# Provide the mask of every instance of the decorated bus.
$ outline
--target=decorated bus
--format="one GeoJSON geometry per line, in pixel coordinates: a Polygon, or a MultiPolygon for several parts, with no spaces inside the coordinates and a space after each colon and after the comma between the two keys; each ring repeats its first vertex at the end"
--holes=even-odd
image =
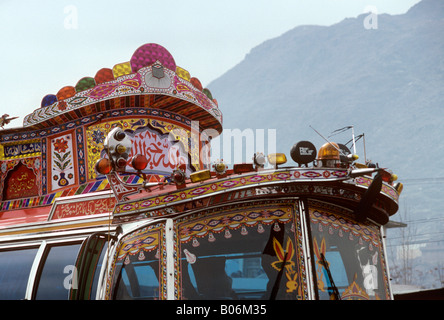
{"type": "MultiPolygon", "coordinates": [[[[325,145],[315,147],[310,141],[298,141],[287,153],[250,154],[251,162],[229,164],[211,157],[211,140],[222,133],[222,113],[213,94],[185,69],[177,65],[172,55],[162,46],[150,43],[138,47],[129,61],[98,70],[94,77],[84,77],[73,86],[65,86],[56,93],[43,96],[40,107],[24,118],[22,128],[0,128],[0,299],[71,299],[196,300],[203,299],[260,300],[357,299],[373,300],[393,298],[385,248],[385,230],[390,224],[390,217],[397,212],[402,185],[391,172],[370,163],[357,163],[357,156],[344,145],[326,140],[325,145]]],[[[2,124],[6,125],[10,118],[5,114],[2,124]]]]}

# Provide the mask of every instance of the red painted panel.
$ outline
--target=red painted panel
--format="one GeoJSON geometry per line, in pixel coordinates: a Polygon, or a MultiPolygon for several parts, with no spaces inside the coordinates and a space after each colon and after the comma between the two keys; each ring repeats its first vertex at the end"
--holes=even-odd
{"type": "Polygon", "coordinates": [[[57,204],[51,220],[78,217],[82,217],[86,216],[99,214],[106,213],[113,211],[116,201],[115,197],[113,196],[109,198],[82,201],[62,204],[57,204]]]}
{"type": "Polygon", "coordinates": [[[4,192],[4,200],[8,200],[22,198],[26,198],[36,196],[38,196],[38,186],[36,177],[32,170],[20,163],[16,168],[9,173],[5,183],[4,192]]]}

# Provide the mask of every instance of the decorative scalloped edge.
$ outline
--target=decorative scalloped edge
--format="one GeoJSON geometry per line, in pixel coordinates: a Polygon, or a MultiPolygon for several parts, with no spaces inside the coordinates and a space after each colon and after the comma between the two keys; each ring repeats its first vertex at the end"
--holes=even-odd
{"type": "MultiPolygon", "coordinates": [[[[216,99],[213,99],[211,92],[206,88],[202,88],[200,81],[196,78],[190,76],[189,72],[182,68],[175,65],[174,58],[170,55],[165,57],[166,63],[158,60],[147,66],[138,68],[136,72],[132,72],[131,61],[114,65],[113,70],[108,69],[114,76],[113,80],[103,82],[91,77],[84,77],[74,86],[66,86],[60,89],[57,95],[48,94],[42,100],[41,107],[25,117],[23,122],[25,127],[40,123],[68,111],[78,109],[91,104],[113,98],[139,94],[164,94],[188,101],[200,107],[209,113],[222,124],[222,115],[218,107],[216,99]],[[162,81],[152,82],[146,80],[152,73],[152,67],[161,65],[166,78],[162,81]],[[127,70],[116,74],[114,69],[120,65],[128,65],[127,70]],[[102,94],[98,99],[97,93],[94,97],[90,94],[99,92],[103,90],[102,94]],[[170,70],[164,64],[170,67],[174,66],[176,70],[170,70]],[[80,84],[88,80],[87,86],[80,84]],[[131,83],[131,79],[137,81],[131,83]],[[157,86],[152,84],[157,82],[157,86]]],[[[167,50],[156,44],[147,44],[138,48],[135,52],[135,55],[142,47],[153,46],[163,50],[165,54],[170,54],[167,50]]],[[[107,68],[101,68],[96,75],[101,71],[107,68]]]]}

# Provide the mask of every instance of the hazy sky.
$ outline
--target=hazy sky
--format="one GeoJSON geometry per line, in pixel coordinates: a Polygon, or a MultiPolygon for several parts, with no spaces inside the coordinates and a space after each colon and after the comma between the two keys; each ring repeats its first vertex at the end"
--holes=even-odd
{"type": "Polygon", "coordinates": [[[21,116],[7,127],[21,127],[24,116],[40,107],[41,99],[47,94],[56,94],[59,89],[67,85],[75,86],[78,80],[86,76],[93,77],[98,70],[104,67],[111,68],[118,63],[129,61],[134,51],[144,43],[157,43],[165,47],[173,56],[177,65],[186,69],[205,86],[241,61],[252,48],[269,39],[276,37],[297,26],[309,24],[329,26],[347,18],[363,14],[368,6],[376,7],[377,13],[402,14],[420,0],[226,0],[222,1],[202,0],[179,1],[175,0],[139,1],[135,0],[119,1],[110,0],[104,1],[89,0],[85,1],[32,1],[0,0],[0,34],[1,44],[0,57],[2,66],[0,78],[1,90],[0,115],[7,113],[12,116],[21,116]]]}

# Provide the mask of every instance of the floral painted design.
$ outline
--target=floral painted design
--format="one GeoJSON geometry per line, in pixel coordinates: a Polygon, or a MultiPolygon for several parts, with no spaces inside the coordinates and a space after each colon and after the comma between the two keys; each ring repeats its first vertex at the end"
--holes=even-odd
{"type": "Polygon", "coordinates": [[[53,183],[52,184],[52,190],[54,190],[71,185],[75,183],[75,175],[74,154],[72,142],[72,138],[71,134],[66,134],[68,135],[61,136],[51,140],[51,154],[52,156],[51,173],[53,183]]]}
{"type": "Polygon", "coordinates": [[[56,139],[54,144],[54,150],[59,153],[64,153],[68,147],[68,141],[63,138],[59,139],[56,139]]]}
{"type": "Polygon", "coordinates": [[[94,130],[92,133],[92,139],[96,144],[100,144],[104,142],[105,136],[104,132],[99,130],[94,130]]]}

